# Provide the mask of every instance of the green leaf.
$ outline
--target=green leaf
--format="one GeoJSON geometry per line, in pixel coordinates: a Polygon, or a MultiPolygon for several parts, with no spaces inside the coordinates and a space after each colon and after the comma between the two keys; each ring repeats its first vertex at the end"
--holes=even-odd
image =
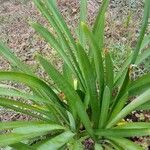
{"type": "MultiPolygon", "coordinates": [[[[72,50],[69,51],[69,52],[71,51],[72,59],[71,59],[64,50],[62,46],[61,48],[60,42],[57,41],[55,37],[54,37],[52,33],[51,33],[45,28],[41,25],[37,23],[33,23],[31,24],[34,29],[50,44],[59,54],[71,70],[78,78],[80,82],[84,85],[83,80],[82,82],[82,78],[79,72],[80,72],[79,68],[77,71],[78,65],[78,63],[77,63],[75,58],[73,57],[72,50]],[[72,65],[72,61],[73,59],[73,63],[74,62],[76,67],[75,68],[73,64],[72,65]]],[[[69,50],[68,46],[67,49],[69,50]]]]}
{"type": "Polygon", "coordinates": [[[21,102],[8,99],[4,98],[0,98],[0,106],[3,106],[4,108],[8,108],[18,112],[20,112],[34,117],[45,121],[49,121],[49,120],[48,118],[43,116],[44,114],[45,116],[45,111],[42,110],[38,108],[31,105],[26,104],[21,102]]]}
{"type": "Polygon", "coordinates": [[[101,144],[97,143],[95,143],[94,150],[103,150],[103,148],[101,144]]]}
{"type": "Polygon", "coordinates": [[[80,27],[81,22],[86,22],[87,18],[87,4],[88,6],[87,0],[81,0],[80,3],[80,15],[79,30],[79,38],[82,46],[85,48],[86,44],[86,41],[84,33],[82,31],[81,25],[80,27]]]}
{"type": "Polygon", "coordinates": [[[71,113],[67,111],[68,118],[70,123],[70,127],[72,131],[75,131],[76,129],[76,123],[71,113]]]}
{"type": "Polygon", "coordinates": [[[150,48],[148,48],[144,50],[140,53],[142,54],[139,54],[135,63],[137,65],[141,64],[144,60],[150,57],[150,48]]]}
{"type": "Polygon", "coordinates": [[[60,55],[66,63],[72,70],[73,72],[74,68],[70,60],[67,55],[63,50],[60,44],[55,38],[52,33],[51,34],[48,30],[38,23],[31,23],[31,25],[35,30],[37,32],[52,46],[60,55]]]}
{"type": "Polygon", "coordinates": [[[109,121],[108,122],[114,118],[122,109],[125,105],[128,100],[128,92],[124,94],[118,101],[118,102],[112,111],[111,116],[110,114],[109,121]]]}
{"type": "Polygon", "coordinates": [[[24,126],[28,126],[42,124],[45,122],[35,121],[14,121],[12,122],[0,122],[0,130],[4,130],[16,128],[24,126]]]}
{"type": "Polygon", "coordinates": [[[56,124],[50,125],[52,124],[40,124],[42,125],[38,125],[31,126],[31,129],[29,126],[21,128],[15,129],[16,131],[16,133],[12,133],[0,135],[0,146],[6,146],[14,144],[28,139],[34,138],[40,136],[42,136],[50,132],[50,131],[59,130],[65,129],[63,127],[56,124]],[[33,127],[35,126],[35,128],[33,127]],[[21,133],[23,134],[20,134],[21,133]]]}
{"type": "Polygon", "coordinates": [[[121,68],[117,73],[114,79],[114,86],[116,87],[120,85],[119,82],[120,84],[120,79],[122,82],[122,77],[124,80],[124,76],[125,76],[127,71],[125,71],[129,68],[132,58],[132,53],[131,53],[124,62],[121,68]]]}
{"type": "Polygon", "coordinates": [[[20,127],[14,129],[13,132],[13,133],[18,134],[24,135],[33,133],[33,134],[36,133],[43,133],[55,130],[62,130],[66,129],[62,126],[55,124],[47,124],[49,123],[45,124],[44,123],[42,124],[37,124],[31,125],[33,124],[29,125],[20,127]]]}
{"type": "Polygon", "coordinates": [[[72,139],[75,134],[69,131],[67,131],[55,137],[40,145],[37,149],[38,150],[57,150],[63,146],[65,144],[72,139]]]}
{"type": "Polygon", "coordinates": [[[74,87],[74,83],[72,71],[71,70],[65,62],[63,65],[63,75],[70,84],[71,85],[74,87]]]}
{"type": "Polygon", "coordinates": [[[110,100],[111,94],[109,89],[106,85],[103,95],[103,97],[101,107],[101,111],[99,123],[99,128],[103,128],[105,125],[108,118],[108,114],[109,110],[110,100]]]}
{"type": "Polygon", "coordinates": [[[97,91],[96,84],[96,79],[94,75],[93,74],[92,64],[91,66],[90,62],[86,53],[80,44],[77,44],[78,51],[77,51],[79,63],[80,64],[79,66],[81,67],[82,73],[84,77],[85,83],[86,81],[87,93],[85,94],[89,95],[89,100],[90,100],[88,103],[88,99],[85,99],[84,104],[85,102],[85,107],[87,107],[89,103],[90,103],[92,110],[92,118],[96,126],[98,126],[98,121],[97,117],[99,114],[99,108],[97,91]]]}
{"type": "Polygon", "coordinates": [[[13,67],[17,68],[23,72],[25,72],[25,73],[33,75],[34,73],[32,71],[27,65],[20,61],[17,56],[16,57],[14,53],[13,55],[13,52],[10,52],[12,51],[1,42],[0,43],[0,54],[6,58],[10,63],[13,67]]]}
{"type": "Polygon", "coordinates": [[[149,111],[150,109],[150,102],[146,102],[148,103],[145,103],[137,108],[135,109],[138,110],[144,110],[149,111]]]}
{"type": "Polygon", "coordinates": [[[30,146],[29,146],[26,144],[19,142],[21,143],[18,143],[10,145],[10,147],[14,148],[16,150],[34,150],[34,148],[33,148],[30,146]]]}
{"type": "MultiPolygon", "coordinates": [[[[130,70],[129,68],[125,74],[125,76],[123,76],[123,79],[121,84],[115,97],[113,101],[112,108],[111,109],[111,113],[119,102],[120,103],[119,100],[120,102],[120,98],[121,100],[125,94],[127,94],[130,81],[130,70]]],[[[125,103],[125,98],[124,101],[125,103]]]]}
{"type": "Polygon", "coordinates": [[[142,148],[133,142],[131,142],[131,141],[124,138],[118,138],[110,137],[112,138],[108,137],[110,138],[106,137],[109,139],[120,146],[124,149],[129,150],[143,150],[143,148],[142,148]]]}
{"type": "Polygon", "coordinates": [[[136,47],[133,54],[132,63],[133,65],[135,63],[141,47],[144,37],[148,24],[148,22],[150,14],[150,1],[149,0],[145,0],[144,14],[143,21],[140,34],[139,39],[138,39],[136,47]]]}
{"type": "Polygon", "coordinates": [[[134,129],[130,128],[124,129],[125,128],[121,129],[123,128],[119,129],[121,128],[117,129],[119,128],[111,129],[101,129],[95,130],[95,134],[99,136],[112,137],[127,137],[142,136],[149,136],[150,134],[150,129],[149,127],[147,128],[132,128],[134,129]]]}
{"type": "Polygon", "coordinates": [[[146,129],[150,129],[150,123],[146,122],[137,122],[133,123],[135,122],[129,122],[131,123],[126,123],[122,125],[120,125],[114,128],[123,129],[140,129],[138,130],[143,129],[145,128],[146,129]]]}
{"type": "Polygon", "coordinates": [[[23,92],[17,89],[13,88],[7,89],[9,88],[4,88],[0,87],[0,95],[3,96],[4,96],[19,97],[25,99],[26,100],[30,100],[36,103],[37,104],[38,102],[41,106],[41,103],[46,103],[42,97],[38,96],[33,94],[33,95],[23,92]]]}
{"type": "MultiPolygon", "coordinates": [[[[81,85],[84,90],[84,82],[82,80],[81,71],[80,73],[79,67],[77,61],[75,57],[76,51],[76,47],[75,42],[64,20],[58,11],[54,4],[50,3],[49,1],[45,2],[46,1],[42,2],[41,0],[34,0],[34,2],[35,4],[42,13],[44,15],[55,30],[58,36],[59,46],[60,44],[61,48],[59,51],[61,51],[61,50],[65,52],[67,49],[67,54],[69,54],[70,55],[75,66],[72,66],[72,64],[69,65],[66,61],[67,64],[70,68],[75,74],[78,78],[81,85]]],[[[50,43],[53,44],[53,43],[54,42],[50,43]]],[[[58,51],[57,48],[56,50],[58,51]]],[[[65,60],[67,59],[66,57],[65,60]]],[[[47,30],[46,28],[45,30],[47,30]]],[[[54,46],[56,46],[55,44],[54,46]]],[[[57,43],[58,45],[58,42],[57,43]]]]}
{"type": "Polygon", "coordinates": [[[110,90],[110,93],[112,93],[114,80],[114,77],[113,64],[112,60],[108,51],[106,49],[105,54],[105,67],[106,71],[105,69],[105,74],[106,80],[105,78],[106,82],[105,80],[106,86],[108,86],[110,90]]]}
{"type": "Polygon", "coordinates": [[[150,43],[150,34],[146,36],[145,36],[142,42],[140,49],[141,50],[147,47],[150,43]]]}
{"type": "Polygon", "coordinates": [[[89,29],[87,25],[84,23],[82,23],[82,28],[86,36],[88,41],[89,41],[93,55],[94,55],[94,63],[96,71],[97,79],[98,79],[99,87],[101,92],[103,91],[104,81],[104,71],[103,64],[102,55],[100,50],[95,40],[95,38],[93,34],[89,29]]]}
{"type": "Polygon", "coordinates": [[[77,139],[73,140],[70,142],[68,148],[69,146],[69,150],[83,150],[84,148],[83,144],[81,143],[81,139],[77,140],[75,140],[77,139]]]}
{"type": "Polygon", "coordinates": [[[149,73],[147,74],[146,74],[136,80],[131,82],[129,85],[129,93],[132,97],[133,96],[137,94],[139,95],[139,94],[144,92],[145,91],[150,88],[150,73],[149,73]]]}
{"type": "Polygon", "coordinates": [[[89,118],[86,112],[83,104],[78,95],[74,89],[72,87],[60,73],[47,61],[39,55],[38,54],[38,59],[43,67],[51,78],[52,78],[57,85],[60,89],[65,95],[66,97],[73,114],[74,118],[76,118],[76,113],[78,113],[78,115],[80,118],[85,127],[91,136],[93,133],[90,122],[89,118]]]}
{"type": "Polygon", "coordinates": [[[25,84],[33,89],[34,89],[40,93],[46,102],[49,102],[51,105],[51,101],[52,101],[59,106],[65,107],[64,106],[64,104],[60,101],[58,97],[50,87],[43,81],[33,76],[28,75],[23,73],[13,72],[0,72],[0,81],[5,80],[11,81],[15,81],[20,83],[24,83],[25,84]]]}
{"type": "Polygon", "coordinates": [[[109,2],[109,0],[103,0],[102,6],[100,8],[98,14],[96,18],[96,20],[94,24],[93,31],[96,41],[97,42],[99,47],[100,47],[100,51],[102,51],[104,43],[104,33],[105,19],[105,13],[107,9],[109,2]]]}
{"type": "Polygon", "coordinates": [[[130,103],[124,108],[119,112],[121,113],[118,113],[114,119],[108,123],[106,128],[109,128],[116,124],[116,123],[126,116],[131,112],[143,104],[149,101],[150,101],[150,89],[146,91],[130,103]]]}
{"type": "Polygon", "coordinates": [[[115,150],[125,150],[117,144],[112,141],[108,140],[106,142],[112,146],[115,150]]]}
{"type": "Polygon", "coordinates": [[[75,42],[72,35],[71,36],[71,31],[70,33],[69,29],[66,24],[62,16],[58,10],[49,0],[45,0],[44,2],[48,9],[48,11],[53,15],[50,17],[53,17],[59,27],[65,36],[69,44],[71,44],[71,46],[73,49],[73,50],[75,53],[76,55],[76,47],[75,42]]]}

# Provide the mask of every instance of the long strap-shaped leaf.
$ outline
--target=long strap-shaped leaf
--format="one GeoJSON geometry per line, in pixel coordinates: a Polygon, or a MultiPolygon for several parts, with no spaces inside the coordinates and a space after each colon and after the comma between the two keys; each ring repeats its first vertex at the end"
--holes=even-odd
{"type": "Polygon", "coordinates": [[[108,118],[109,107],[110,103],[111,94],[109,89],[110,88],[106,86],[104,90],[102,101],[101,107],[101,111],[99,121],[99,128],[103,128],[105,125],[108,118]]]}
{"type": "Polygon", "coordinates": [[[21,142],[18,143],[14,144],[13,144],[8,147],[10,147],[16,150],[33,150],[35,149],[30,146],[28,146],[28,145],[21,142]]]}
{"type": "Polygon", "coordinates": [[[146,128],[149,129],[150,129],[150,123],[148,122],[128,122],[130,123],[126,123],[122,125],[120,125],[114,128],[123,129],[140,129],[138,130],[143,129],[145,128],[146,130],[146,128]]]}
{"type": "Polygon", "coordinates": [[[44,143],[37,147],[37,150],[57,150],[67,143],[67,142],[71,140],[75,134],[70,131],[67,131],[63,133],[49,140],[48,140],[44,143]]]}
{"type": "Polygon", "coordinates": [[[48,8],[50,12],[53,16],[56,22],[59,26],[60,28],[63,32],[69,42],[69,44],[70,42],[72,46],[70,47],[73,47],[73,50],[76,55],[76,47],[75,42],[72,35],[71,36],[71,31],[70,33],[69,29],[66,24],[62,16],[59,12],[57,8],[48,0],[45,0],[45,3],[48,8]]]}
{"type": "Polygon", "coordinates": [[[131,82],[129,85],[129,90],[128,88],[129,92],[129,93],[131,96],[134,95],[142,93],[144,91],[145,91],[150,88],[150,73],[146,74],[136,80],[131,82]]]}
{"type": "MultiPolygon", "coordinates": [[[[55,30],[57,34],[59,39],[59,43],[63,45],[64,46],[61,46],[62,49],[65,53],[66,49],[69,55],[70,53],[71,59],[73,62],[75,66],[72,66],[66,62],[68,66],[70,66],[73,72],[75,72],[75,74],[79,79],[80,82],[83,87],[84,87],[84,82],[82,80],[81,72],[80,72],[78,64],[73,52],[72,48],[75,49],[74,51],[76,51],[76,50],[75,43],[71,34],[65,23],[66,22],[62,23],[64,21],[60,14],[59,13],[56,8],[53,4],[49,4],[48,6],[50,7],[47,8],[42,1],[38,0],[34,0],[34,2],[38,8],[42,13],[48,20],[52,26],[55,30]],[[64,36],[67,34],[64,34],[64,30],[69,34],[69,39],[64,36]],[[73,47],[71,46],[69,40],[70,38],[73,43],[73,47]],[[57,14],[54,12],[51,11],[56,11],[57,13],[57,14]],[[62,27],[59,23],[63,24],[62,27]],[[58,21],[60,19],[62,19],[62,21],[58,21]],[[55,18],[57,18],[56,15],[57,17],[58,15],[58,20],[55,18]],[[55,13],[54,14],[54,15],[51,14],[55,13]],[[66,30],[67,28],[67,32],[66,30]]],[[[56,50],[58,51],[57,48],[56,50]]],[[[63,56],[62,58],[64,59],[63,56]]],[[[65,59],[66,61],[66,58],[65,59]]]]}
{"type": "MultiPolygon", "coordinates": [[[[109,120],[112,120],[122,109],[125,105],[128,100],[128,92],[126,93],[119,99],[117,104],[116,105],[113,109],[109,117],[109,120]]],[[[108,120],[108,122],[109,122],[109,121],[108,120]]]]}
{"type": "Polygon", "coordinates": [[[59,105],[64,106],[64,104],[60,101],[58,97],[50,87],[43,81],[33,76],[22,73],[14,72],[0,72],[0,81],[5,80],[14,81],[18,82],[23,83],[32,88],[39,91],[42,95],[42,96],[47,98],[43,99],[48,102],[50,102],[50,100],[57,104],[61,104],[59,105]]]}
{"type": "Polygon", "coordinates": [[[41,25],[37,23],[31,23],[31,25],[44,39],[56,50],[67,64],[72,70],[73,72],[74,68],[70,60],[67,55],[63,50],[59,43],[55,38],[51,32],[50,32],[45,28],[41,25]]]}
{"type": "Polygon", "coordinates": [[[103,150],[103,148],[101,144],[97,143],[95,143],[94,150],[103,150]]]}
{"type": "Polygon", "coordinates": [[[114,76],[113,63],[110,55],[108,51],[106,49],[105,52],[105,82],[106,86],[108,86],[110,90],[110,93],[112,93],[114,80],[114,76]]]}
{"type": "MultiPolygon", "coordinates": [[[[78,78],[79,80],[82,84],[84,87],[84,81],[83,83],[82,78],[80,74],[79,75],[79,70],[75,70],[77,69],[76,67],[78,66],[74,67],[74,65],[72,63],[71,59],[69,59],[69,57],[65,51],[64,52],[63,47],[61,47],[60,43],[56,40],[52,33],[51,33],[45,28],[41,25],[37,23],[33,23],[31,24],[34,29],[50,44],[59,54],[62,58],[72,71],[78,78]]],[[[75,62],[76,65],[78,65],[75,58],[74,57],[73,62],[75,62]]],[[[67,49],[69,49],[68,47],[67,49]]]]}
{"type": "Polygon", "coordinates": [[[108,137],[107,137],[108,139],[112,141],[116,144],[120,146],[124,149],[129,150],[142,150],[144,149],[135,143],[130,141],[130,140],[123,138],[108,137]]]}
{"type": "Polygon", "coordinates": [[[128,114],[134,110],[138,107],[147,102],[150,101],[150,89],[146,91],[141,95],[134,100],[123,109],[122,110],[117,116],[116,114],[116,117],[111,120],[107,125],[107,128],[109,128],[116,124],[117,122],[123,118],[128,114]]]}
{"type": "Polygon", "coordinates": [[[50,117],[54,119],[54,115],[55,117],[56,115],[57,119],[59,114],[64,119],[66,120],[63,115],[65,115],[58,109],[60,108],[54,105],[55,104],[50,104],[50,102],[45,100],[45,98],[35,95],[28,94],[21,91],[17,89],[13,88],[3,87],[2,89],[0,86],[0,95],[3,96],[7,96],[16,97],[23,98],[25,100],[30,100],[34,102],[35,106],[36,107],[40,108],[43,112],[44,114],[48,116],[48,118],[50,117]]]}
{"type": "Polygon", "coordinates": [[[33,124],[29,125],[16,128],[13,128],[15,129],[11,132],[18,134],[26,134],[24,135],[32,133],[34,134],[35,133],[42,133],[51,131],[56,130],[61,130],[59,131],[65,130],[65,127],[61,126],[57,124],[52,124],[44,123],[46,124],[42,123],[44,124],[37,124],[31,125],[33,124]]]}
{"type": "Polygon", "coordinates": [[[145,49],[150,43],[150,34],[146,35],[148,36],[145,36],[142,42],[140,49],[141,50],[145,49]]]}
{"type": "Polygon", "coordinates": [[[9,88],[4,88],[0,87],[0,95],[3,96],[4,96],[19,97],[25,99],[26,100],[30,100],[36,103],[36,104],[39,103],[40,105],[46,103],[48,104],[49,103],[42,98],[36,95],[34,95],[28,94],[17,89],[12,89],[14,88],[9,89],[11,88],[7,89],[9,88]]]}
{"type": "Polygon", "coordinates": [[[25,126],[31,126],[32,124],[32,126],[40,124],[47,124],[49,123],[45,123],[41,121],[15,121],[11,122],[0,122],[0,130],[3,130],[12,129],[25,126]]]}
{"type": "Polygon", "coordinates": [[[104,33],[105,19],[105,13],[107,9],[109,2],[109,0],[103,0],[102,6],[101,6],[97,16],[96,20],[94,24],[93,30],[94,36],[97,38],[95,38],[97,41],[98,45],[100,49],[100,51],[102,51],[104,43],[104,33]]]}
{"type": "Polygon", "coordinates": [[[62,75],[47,61],[39,55],[38,58],[41,64],[48,74],[54,81],[60,89],[65,95],[67,99],[73,114],[76,119],[76,115],[78,112],[78,115],[80,118],[85,127],[91,136],[93,135],[93,134],[89,118],[85,110],[85,108],[77,93],[76,92],[72,87],[62,75]]]}
{"type": "Polygon", "coordinates": [[[143,110],[150,111],[150,102],[148,102],[138,107],[136,110],[143,110]]]}
{"type": "Polygon", "coordinates": [[[96,72],[97,77],[99,85],[99,87],[102,93],[103,90],[104,82],[104,73],[103,62],[102,58],[101,51],[100,51],[96,41],[95,42],[95,38],[92,32],[91,32],[86,24],[82,23],[82,28],[86,36],[88,41],[89,41],[91,48],[91,50],[94,56],[94,60],[96,72]]]}
{"type": "Polygon", "coordinates": [[[137,65],[141,64],[144,60],[150,57],[150,48],[148,48],[143,51],[142,52],[142,53],[138,55],[138,56],[135,63],[137,65]]]}
{"type": "Polygon", "coordinates": [[[24,72],[28,74],[29,74],[33,75],[34,73],[32,71],[27,65],[20,61],[20,59],[17,59],[19,58],[15,56],[8,47],[6,47],[1,41],[0,44],[0,54],[6,58],[10,63],[13,67],[15,67],[24,72]]]}
{"type": "MultiPolygon", "coordinates": [[[[79,67],[76,59],[74,55],[75,52],[76,54],[76,47],[75,42],[65,22],[64,21],[64,20],[60,14],[57,9],[53,4],[48,1],[43,3],[39,0],[34,0],[35,3],[40,10],[48,20],[53,27],[57,33],[59,38],[61,39],[60,42],[61,43],[67,48],[68,52],[70,55],[75,65],[75,69],[77,77],[79,77],[79,81],[81,82],[82,86],[84,86],[83,83],[81,73],[79,69],[79,67]],[[44,3],[47,3],[45,5],[44,7],[44,3]],[[45,7],[46,6],[48,7],[45,7]]],[[[63,47],[62,48],[63,50],[63,47]]]]}
{"type": "MultiPolygon", "coordinates": [[[[99,105],[97,91],[96,84],[96,80],[93,69],[92,70],[92,65],[91,65],[88,57],[82,46],[79,44],[77,44],[78,50],[77,52],[80,66],[85,80],[87,89],[87,93],[85,94],[89,95],[90,103],[92,110],[92,118],[94,122],[96,127],[98,126],[98,121],[97,116],[99,116],[99,105]]],[[[89,103],[87,99],[85,99],[85,102],[84,102],[86,106],[88,106],[88,102],[89,103]]]]}
{"type": "Polygon", "coordinates": [[[81,22],[86,22],[87,18],[87,7],[88,3],[87,5],[87,0],[80,0],[80,13],[79,28],[79,38],[81,43],[84,48],[85,48],[86,44],[86,41],[85,36],[82,31],[81,26],[80,27],[81,22]]]}
{"type": "Polygon", "coordinates": [[[50,119],[45,117],[42,115],[47,115],[45,116],[50,117],[50,115],[49,115],[42,110],[36,107],[26,104],[25,104],[21,102],[12,100],[4,98],[0,98],[0,106],[2,106],[6,108],[12,109],[12,110],[16,111],[32,116],[36,118],[38,118],[42,120],[47,121],[50,119]]]}
{"type": "Polygon", "coordinates": [[[149,0],[145,0],[145,5],[144,12],[143,23],[141,28],[141,32],[139,38],[137,42],[137,45],[134,51],[133,58],[132,57],[132,62],[130,63],[134,64],[136,60],[140,50],[144,37],[148,24],[148,22],[150,14],[150,1],[149,0]]]}
{"type": "Polygon", "coordinates": [[[39,125],[36,125],[32,126],[32,125],[30,126],[17,128],[13,131],[17,133],[13,133],[0,135],[0,146],[6,146],[20,142],[25,140],[32,139],[32,138],[44,135],[50,132],[51,131],[60,130],[60,131],[65,129],[63,127],[56,124],[43,124],[39,125]]]}
{"type": "Polygon", "coordinates": [[[130,128],[131,129],[99,129],[95,131],[95,134],[99,136],[112,137],[127,137],[142,136],[150,136],[150,128],[141,128],[137,129],[139,128],[134,129],[130,128]]]}

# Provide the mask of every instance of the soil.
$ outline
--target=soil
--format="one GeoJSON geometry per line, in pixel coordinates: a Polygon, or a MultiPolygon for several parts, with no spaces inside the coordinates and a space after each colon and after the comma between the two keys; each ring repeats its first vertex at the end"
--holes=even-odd
{"type": "MultiPolygon", "coordinates": [[[[47,21],[42,17],[33,4],[31,0],[0,0],[0,39],[6,43],[17,55],[18,57],[26,63],[33,66],[37,69],[39,65],[35,61],[34,57],[35,53],[39,52],[48,56],[51,61],[59,68],[61,68],[61,61],[56,52],[47,45],[34,31],[29,25],[29,21],[37,21],[43,24],[48,25],[47,21]]],[[[141,22],[143,9],[143,4],[142,0],[111,0],[108,12],[107,14],[106,27],[105,29],[106,31],[105,37],[107,38],[106,43],[107,47],[110,48],[114,45],[124,46],[128,44],[132,48],[136,43],[137,38],[139,34],[139,27],[141,22]],[[131,17],[131,20],[128,20],[129,16],[131,17]]],[[[72,32],[74,33],[74,28],[76,28],[79,16],[79,0],[58,0],[58,4],[61,11],[72,32]]],[[[0,108],[0,121],[21,120],[31,119],[29,117],[24,115],[0,108]]],[[[89,0],[88,8],[89,10],[88,21],[91,26],[93,22],[98,10],[99,5],[101,5],[102,0],[89,0]]],[[[150,144],[150,139],[146,137],[139,139],[133,139],[147,149],[150,144]]],[[[4,59],[0,56],[0,70],[10,70],[10,64],[4,59]]],[[[45,76],[44,72],[38,68],[37,74],[41,76],[45,76]]],[[[149,112],[144,113],[148,119],[145,120],[150,122],[150,117],[149,112]]],[[[132,120],[136,118],[134,113],[134,115],[128,117],[129,120],[132,120]]],[[[138,114],[137,116],[138,120],[139,118],[138,114]]]]}

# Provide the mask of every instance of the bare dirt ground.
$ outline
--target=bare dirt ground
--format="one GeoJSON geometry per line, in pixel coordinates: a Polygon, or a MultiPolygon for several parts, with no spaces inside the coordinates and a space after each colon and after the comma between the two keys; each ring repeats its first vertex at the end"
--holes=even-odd
{"type": "MultiPolygon", "coordinates": [[[[37,21],[42,23],[46,25],[48,24],[45,20],[33,5],[32,0],[0,0],[0,40],[4,41],[17,55],[19,58],[28,64],[33,65],[37,68],[38,67],[34,59],[35,53],[39,52],[47,55],[54,63],[59,69],[61,66],[61,61],[58,56],[56,52],[49,48],[47,44],[39,37],[29,25],[29,21],[37,21]]],[[[140,23],[142,18],[143,6],[142,0],[111,0],[111,1],[107,15],[106,28],[105,27],[106,33],[106,43],[107,47],[111,48],[112,47],[116,47],[124,50],[127,44],[131,49],[135,45],[139,32],[140,23]]],[[[61,11],[69,26],[73,33],[78,21],[79,5],[79,0],[58,0],[58,4],[61,11]]],[[[29,117],[12,112],[1,109],[0,112],[0,121],[16,120],[25,119],[30,119],[29,117]]],[[[88,20],[90,25],[94,20],[94,18],[97,13],[98,8],[101,4],[101,0],[89,0],[89,15],[88,20]]],[[[146,137],[144,138],[138,138],[134,140],[143,145],[144,149],[148,149],[148,145],[150,145],[150,140],[146,137]]],[[[0,70],[10,70],[10,64],[4,59],[0,57],[0,70]]],[[[136,119],[143,118],[139,120],[142,121],[149,120],[149,116],[140,112],[137,116],[134,115],[136,119]],[[140,113],[140,117],[138,116],[140,113]]],[[[40,69],[37,73],[43,76],[43,71],[42,73],[40,69]]]]}

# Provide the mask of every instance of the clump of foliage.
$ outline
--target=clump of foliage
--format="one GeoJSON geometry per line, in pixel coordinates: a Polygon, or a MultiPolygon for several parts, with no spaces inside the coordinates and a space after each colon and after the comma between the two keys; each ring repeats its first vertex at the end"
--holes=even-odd
{"type": "Polygon", "coordinates": [[[107,149],[124,150],[141,150],[142,148],[128,139],[129,137],[140,136],[146,136],[150,135],[150,123],[142,122],[126,122],[122,120],[134,110],[143,109],[149,110],[150,98],[150,74],[146,74],[134,81],[131,80],[132,66],[139,64],[150,55],[149,50],[139,54],[143,42],[144,37],[147,26],[150,13],[150,1],[146,0],[145,4],[143,22],[140,35],[138,40],[137,45],[123,65],[116,74],[114,70],[114,65],[109,50],[104,45],[104,35],[105,13],[110,0],[104,0],[92,29],[90,29],[86,23],[87,5],[87,0],[80,1],[80,21],[78,29],[78,40],[74,39],[63,18],[57,8],[55,0],[34,0],[34,3],[48,21],[55,32],[53,33],[38,23],[31,23],[31,25],[50,45],[53,48],[59,53],[64,62],[63,69],[63,73],[61,73],[49,62],[45,58],[39,54],[36,57],[41,65],[45,70],[48,75],[54,82],[56,86],[52,86],[47,82],[40,78],[32,71],[31,67],[23,63],[2,43],[0,43],[0,52],[10,63],[17,71],[0,72],[0,81],[10,81],[24,84],[30,88],[31,92],[27,93],[13,87],[0,84],[0,105],[18,112],[32,116],[35,121],[26,121],[0,122],[0,130],[9,130],[10,132],[0,135],[0,146],[8,146],[20,150],[20,149],[31,150],[35,149],[40,150],[47,150],[64,149],[77,150],[84,149],[82,141],[89,138],[93,140],[95,150],[107,149]],[[25,102],[13,100],[13,98],[22,98],[25,102]],[[132,98],[132,102],[128,100],[132,98]]]}

